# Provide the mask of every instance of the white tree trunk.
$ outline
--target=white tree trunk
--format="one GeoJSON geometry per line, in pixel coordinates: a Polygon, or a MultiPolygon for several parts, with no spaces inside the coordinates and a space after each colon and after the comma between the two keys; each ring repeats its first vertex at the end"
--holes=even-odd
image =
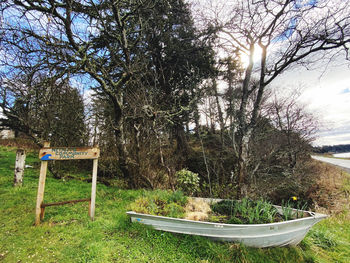
{"type": "Polygon", "coordinates": [[[18,149],[16,153],[16,159],[14,177],[14,186],[22,186],[24,169],[25,165],[26,154],[25,150],[22,149],[18,149]]]}

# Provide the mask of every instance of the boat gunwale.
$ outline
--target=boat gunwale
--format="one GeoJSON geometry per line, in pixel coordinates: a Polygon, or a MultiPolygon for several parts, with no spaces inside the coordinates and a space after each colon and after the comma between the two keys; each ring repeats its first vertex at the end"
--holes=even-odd
{"type": "Polygon", "coordinates": [[[289,220],[285,221],[268,223],[260,224],[234,224],[220,223],[204,221],[198,221],[180,218],[169,217],[154,215],[138,213],[133,211],[127,211],[126,213],[131,216],[134,215],[138,215],[145,216],[147,217],[157,219],[155,218],[165,219],[169,221],[174,221],[187,222],[199,224],[212,225],[218,226],[219,225],[231,227],[231,226],[252,227],[262,227],[266,226],[279,225],[290,224],[296,222],[307,221],[317,219],[323,219],[328,217],[329,216],[324,214],[318,213],[314,213],[309,211],[303,210],[297,210],[304,212],[309,213],[310,216],[306,217],[289,220]]]}

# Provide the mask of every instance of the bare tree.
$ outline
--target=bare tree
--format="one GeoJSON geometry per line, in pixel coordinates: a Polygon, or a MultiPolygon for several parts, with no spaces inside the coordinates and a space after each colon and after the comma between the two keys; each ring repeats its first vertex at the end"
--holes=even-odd
{"type": "Polygon", "coordinates": [[[284,152],[288,157],[290,169],[294,169],[296,165],[298,157],[307,150],[309,150],[304,147],[308,145],[315,139],[315,135],[319,125],[317,118],[305,109],[305,106],[298,101],[300,94],[296,89],[287,93],[284,97],[275,95],[271,101],[264,106],[266,110],[263,115],[266,115],[276,129],[277,128],[284,136],[284,140],[279,147],[284,148],[284,152]]]}
{"type": "Polygon", "coordinates": [[[0,124],[5,127],[9,128],[17,134],[21,133],[30,138],[37,144],[41,146],[42,142],[49,139],[54,145],[67,146],[78,146],[86,144],[86,132],[83,100],[78,90],[70,86],[67,81],[58,81],[54,78],[46,78],[40,75],[37,76],[24,72],[12,79],[6,79],[2,81],[0,95],[0,108],[3,114],[0,118],[0,124]]]}
{"type": "Polygon", "coordinates": [[[239,159],[237,173],[238,190],[236,197],[247,196],[248,178],[247,164],[249,157],[249,143],[260,112],[264,92],[267,86],[273,82],[282,72],[297,64],[308,66],[315,62],[328,58],[334,54],[334,50],[343,50],[347,58],[350,29],[350,2],[329,0],[315,1],[287,0],[263,0],[259,1],[253,0],[243,0],[226,3],[223,7],[220,3],[211,10],[207,9],[203,12],[209,23],[216,26],[220,31],[221,47],[231,54],[239,53],[247,58],[247,65],[244,72],[238,117],[237,143],[239,159]],[[254,99],[253,108],[249,107],[249,98],[254,93],[254,99]],[[259,82],[255,85],[251,85],[251,78],[257,78],[259,82]]]}

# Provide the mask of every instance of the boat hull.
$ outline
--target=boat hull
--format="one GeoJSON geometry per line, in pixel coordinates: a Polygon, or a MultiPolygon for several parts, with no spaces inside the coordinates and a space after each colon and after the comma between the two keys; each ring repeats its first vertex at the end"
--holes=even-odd
{"type": "MultiPolygon", "coordinates": [[[[309,213],[309,217],[280,222],[264,224],[230,224],[206,222],[167,217],[136,213],[132,211],[126,212],[130,217],[132,222],[138,222],[143,224],[152,226],[155,229],[169,232],[194,235],[204,236],[215,240],[242,243],[247,246],[260,248],[269,247],[278,247],[290,245],[296,245],[301,242],[311,227],[318,222],[327,217],[327,215],[315,213],[303,212],[309,213]]],[[[276,206],[278,210],[281,208],[276,206]]]]}

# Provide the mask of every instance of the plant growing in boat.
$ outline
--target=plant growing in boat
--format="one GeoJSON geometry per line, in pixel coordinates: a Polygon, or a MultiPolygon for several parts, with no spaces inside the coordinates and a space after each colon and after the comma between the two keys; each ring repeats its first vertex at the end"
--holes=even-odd
{"type": "Polygon", "coordinates": [[[239,201],[233,200],[224,200],[210,204],[204,200],[193,198],[187,198],[182,191],[160,191],[146,192],[128,207],[134,212],[146,214],[188,219],[190,220],[234,224],[261,224],[285,221],[297,218],[301,218],[305,215],[303,211],[307,204],[301,205],[301,203],[289,202],[283,203],[280,211],[269,202],[262,199],[255,201],[245,198],[239,201]],[[297,206],[295,210],[293,204],[297,206]]]}
{"type": "Polygon", "coordinates": [[[184,208],[187,203],[187,197],[180,191],[174,191],[176,192],[169,191],[165,191],[157,190],[152,192],[144,192],[141,197],[137,198],[134,202],[130,204],[129,209],[135,212],[146,214],[155,215],[165,216],[179,218],[183,218],[185,214],[185,208],[184,208]]]}
{"type": "MultiPolygon", "coordinates": [[[[268,247],[294,245],[298,245],[311,227],[318,222],[327,217],[326,215],[317,213],[304,213],[310,216],[301,220],[291,220],[280,223],[275,221],[283,221],[282,213],[282,209],[262,200],[254,201],[246,199],[239,201],[224,200],[218,203],[216,199],[194,198],[188,198],[184,213],[179,213],[175,208],[176,217],[181,217],[181,214],[192,221],[175,218],[170,218],[144,214],[133,211],[126,212],[130,217],[132,222],[138,222],[142,224],[149,225],[158,230],[191,235],[204,236],[216,240],[232,242],[239,242],[252,247],[268,247]],[[227,215],[218,214],[218,212],[223,213],[227,215]],[[240,225],[236,223],[244,223],[244,225],[240,225]],[[222,223],[232,223],[230,224],[220,224],[222,223]],[[216,212],[212,211],[216,209],[216,212]]],[[[294,209],[290,207],[288,211],[296,212],[296,216],[304,216],[303,212],[298,215],[298,210],[294,209]]],[[[169,217],[170,213],[166,211],[164,215],[169,217]]],[[[323,238],[321,242],[329,239],[323,238]]],[[[158,207],[157,213],[160,213],[158,207]]],[[[141,200],[139,203],[144,204],[141,200]]]]}
{"type": "Polygon", "coordinates": [[[214,204],[213,203],[211,207],[213,212],[214,218],[218,216],[225,216],[223,221],[223,223],[238,224],[256,224],[271,223],[276,221],[280,221],[280,217],[278,215],[278,210],[270,203],[263,200],[253,201],[245,198],[240,201],[228,200],[224,200],[214,204]]]}
{"type": "MultiPolygon", "coordinates": [[[[289,199],[287,202],[282,201],[282,216],[285,221],[304,217],[304,211],[307,207],[307,202],[305,203],[304,204],[299,201],[296,203],[292,202],[291,203],[289,199]]],[[[294,201],[297,199],[291,199],[294,201]]]]}

